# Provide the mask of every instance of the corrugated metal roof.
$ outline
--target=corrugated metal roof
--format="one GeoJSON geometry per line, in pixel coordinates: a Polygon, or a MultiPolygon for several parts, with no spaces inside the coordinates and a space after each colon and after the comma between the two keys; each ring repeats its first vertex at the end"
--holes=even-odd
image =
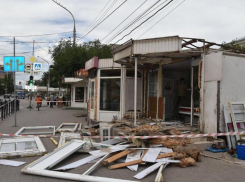
{"type": "Polygon", "coordinates": [[[121,67],[121,65],[112,61],[114,60],[111,58],[107,58],[109,59],[99,59],[98,64],[98,68],[104,68],[117,67],[121,67]]]}
{"type": "Polygon", "coordinates": [[[155,53],[174,52],[181,51],[182,47],[182,39],[178,36],[172,36],[170,37],[166,37],[150,39],[134,40],[131,41],[124,44],[120,47],[118,47],[113,51],[114,55],[114,61],[117,61],[124,58],[129,57],[131,56],[129,55],[151,54],[155,53]]]}
{"type": "Polygon", "coordinates": [[[139,40],[135,40],[133,43],[133,54],[145,54],[156,53],[165,52],[180,51],[182,47],[181,45],[182,41],[179,37],[171,37],[167,38],[151,39],[139,40]]]}

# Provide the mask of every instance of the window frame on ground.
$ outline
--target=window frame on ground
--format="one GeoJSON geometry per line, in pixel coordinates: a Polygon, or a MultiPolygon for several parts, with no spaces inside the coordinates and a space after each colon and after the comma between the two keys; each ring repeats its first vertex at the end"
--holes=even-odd
{"type": "MultiPolygon", "coordinates": [[[[87,153],[89,152],[91,147],[93,147],[97,148],[99,150],[103,148],[108,148],[112,146],[113,145],[107,144],[97,143],[93,140],[86,136],[85,137],[84,135],[82,140],[88,142],[84,145],[88,145],[88,147],[85,147],[77,151],[78,152],[87,153]],[[92,146],[91,145],[92,142],[92,146]]],[[[63,146],[64,144],[74,139],[80,139],[81,141],[81,137],[80,133],[65,132],[61,132],[61,134],[58,146],[59,147],[63,146]]]]}
{"type": "Polygon", "coordinates": [[[55,126],[35,126],[31,127],[23,127],[14,134],[16,135],[35,135],[50,134],[55,135],[55,126]],[[45,132],[47,131],[43,132],[30,132],[28,133],[22,131],[28,130],[43,129],[51,129],[52,127],[52,132],[45,132]]]}
{"type": "MultiPolygon", "coordinates": [[[[81,148],[86,142],[79,140],[73,140],[69,142],[58,148],[52,152],[42,157],[30,164],[24,167],[21,171],[23,173],[50,177],[64,179],[80,181],[102,182],[103,181],[124,182],[129,182],[129,180],[127,180],[111,178],[95,176],[91,176],[88,174],[90,174],[99,167],[102,161],[109,157],[109,154],[104,155],[104,157],[103,157],[90,168],[85,172],[82,174],[76,174],[72,173],[60,172],[49,170],[54,166],[68,157],[81,148]],[[50,157],[51,159],[47,161],[46,159],[49,159],[50,157]]],[[[134,181],[130,180],[132,182],[137,182],[135,181],[134,181]]]]}
{"type": "Polygon", "coordinates": [[[0,139],[0,159],[3,158],[10,158],[22,156],[22,157],[27,156],[43,155],[44,154],[47,152],[44,146],[39,137],[35,136],[33,137],[24,137],[8,138],[4,138],[0,139]],[[17,144],[20,143],[25,143],[28,142],[34,142],[36,146],[36,147],[35,151],[34,149],[16,150],[17,148],[17,144]],[[1,152],[1,147],[2,149],[3,144],[13,144],[13,142],[15,146],[15,150],[5,151],[6,152],[1,152]]]}
{"type": "Polygon", "coordinates": [[[75,132],[77,130],[79,123],[62,123],[56,130],[56,132],[64,132],[68,131],[71,132],[75,132]],[[68,125],[72,127],[69,128],[61,128],[65,126],[64,125],[68,125]]]}

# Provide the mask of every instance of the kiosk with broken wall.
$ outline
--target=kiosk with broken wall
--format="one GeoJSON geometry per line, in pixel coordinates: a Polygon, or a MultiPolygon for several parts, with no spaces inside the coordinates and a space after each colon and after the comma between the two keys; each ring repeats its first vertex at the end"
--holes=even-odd
{"type": "MultiPolygon", "coordinates": [[[[86,62],[85,70],[87,70],[89,74],[88,89],[88,111],[90,119],[95,121],[110,122],[115,118],[120,120],[123,116],[125,108],[129,111],[133,111],[134,107],[134,101],[133,103],[134,93],[134,71],[131,67],[127,69],[119,64],[115,63],[112,58],[108,59],[99,59],[95,57],[86,62]],[[99,62],[97,63],[88,63],[92,61],[93,62],[99,62]]],[[[142,79],[139,74],[138,81],[138,86],[139,90],[138,95],[139,95],[137,109],[141,111],[141,97],[142,79]]]]}
{"type": "MultiPolygon", "coordinates": [[[[227,105],[229,101],[235,102],[245,100],[244,95],[244,83],[240,81],[245,75],[242,69],[245,64],[245,56],[242,54],[229,52],[216,49],[209,48],[214,45],[221,46],[215,43],[205,41],[204,39],[189,38],[174,36],[172,37],[164,37],[151,39],[135,40],[131,40],[117,47],[113,51],[113,58],[114,62],[119,63],[124,67],[130,68],[134,67],[135,73],[134,114],[135,126],[137,118],[137,111],[136,106],[138,102],[137,96],[140,89],[136,87],[137,83],[138,72],[142,73],[143,82],[142,91],[142,108],[141,110],[143,117],[147,117],[156,118],[157,120],[174,119],[178,116],[178,113],[184,117],[185,122],[189,122],[192,125],[198,125],[200,131],[206,133],[211,133],[224,132],[224,117],[223,115],[224,105],[227,105]],[[184,78],[187,89],[185,98],[182,99],[178,108],[178,87],[181,78],[184,78]]],[[[122,117],[128,111],[122,110],[122,117]]],[[[125,105],[125,102],[121,102],[125,105]]]]}

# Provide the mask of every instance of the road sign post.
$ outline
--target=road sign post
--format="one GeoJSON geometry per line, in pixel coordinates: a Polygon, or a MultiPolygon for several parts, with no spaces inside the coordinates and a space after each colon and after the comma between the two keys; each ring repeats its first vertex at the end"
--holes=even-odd
{"type": "Polygon", "coordinates": [[[13,74],[14,96],[14,106],[15,118],[15,122],[13,127],[17,127],[17,118],[16,111],[17,113],[16,105],[16,101],[17,99],[15,83],[16,83],[16,72],[24,72],[25,68],[25,57],[23,56],[15,56],[15,37],[13,37],[13,51],[14,55],[12,56],[5,56],[4,59],[4,72],[12,72],[13,74]]]}

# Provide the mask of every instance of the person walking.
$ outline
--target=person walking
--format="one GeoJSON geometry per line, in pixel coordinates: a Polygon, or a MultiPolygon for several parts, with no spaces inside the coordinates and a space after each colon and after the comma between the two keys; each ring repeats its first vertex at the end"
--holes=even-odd
{"type": "Polygon", "coordinates": [[[54,95],[52,94],[51,93],[50,100],[50,108],[53,108],[54,95]]]}
{"type": "Polygon", "coordinates": [[[47,96],[47,106],[49,106],[50,100],[50,96],[47,96]]]}
{"type": "Polygon", "coordinates": [[[38,111],[39,111],[39,107],[40,108],[42,103],[42,99],[40,95],[37,95],[36,99],[38,111]]]}

